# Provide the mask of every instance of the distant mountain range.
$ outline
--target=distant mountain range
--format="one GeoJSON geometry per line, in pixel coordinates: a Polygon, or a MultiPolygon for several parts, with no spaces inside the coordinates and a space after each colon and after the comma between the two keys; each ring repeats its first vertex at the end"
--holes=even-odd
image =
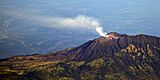
{"type": "Polygon", "coordinates": [[[0,65],[0,77],[5,80],[5,79],[14,80],[12,79],[23,80],[132,80],[136,79],[145,80],[156,80],[160,79],[160,37],[151,36],[142,34],[136,35],[137,36],[131,35],[121,34],[114,32],[109,32],[107,37],[102,37],[92,40],[89,41],[77,47],[73,48],[68,48],[65,50],[60,51],[56,52],[51,52],[47,54],[41,55],[42,54],[38,54],[23,56],[16,56],[8,58],[2,59],[1,58],[0,65]]]}

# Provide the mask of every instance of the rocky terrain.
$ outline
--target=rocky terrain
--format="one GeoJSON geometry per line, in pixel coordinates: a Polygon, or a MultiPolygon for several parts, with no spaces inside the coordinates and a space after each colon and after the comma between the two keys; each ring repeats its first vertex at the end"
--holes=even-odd
{"type": "Polygon", "coordinates": [[[137,35],[133,35],[119,34],[115,32],[111,32],[106,35],[106,37],[102,37],[92,40],[89,41],[77,47],[73,48],[68,48],[65,50],[60,51],[56,52],[51,52],[47,54],[43,55],[38,54],[22,56],[16,56],[0,60],[0,78],[3,80],[7,80],[5,79],[12,80],[136,80],[134,79],[143,80],[156,80],[160,79],[160,70],[159,72],[160,64],[160,38],[158,37],[141,34],[137,35]]]}

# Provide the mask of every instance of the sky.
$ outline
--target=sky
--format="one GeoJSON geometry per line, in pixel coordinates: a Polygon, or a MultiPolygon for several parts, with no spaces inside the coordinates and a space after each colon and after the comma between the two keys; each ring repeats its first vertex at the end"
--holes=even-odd
{"type": "MultiPolygon", "coordinates": [[[[159,17],[160,11],[160,4],[159,6],[160,0],[153,1],[149,0],[136,0],[132,1],[126,0],[75,0],[77,1],[69,0],[41,0],[36,1],[34,0],[20,0],[22,1],[16,0],[15,1],[9,0],[1,0],[0,3],[0,12],[2,19],[0,20],[4,21],[4,19],[11,19],[11,18],[27,20],[32,22],[32,24],[37,24],[41,25],[54,27],[56,25],[52,25],[55,23],[52,23],[52,18],[64,18],[62,17],[72,18],[81,15],[92,17],[93,17],[100,21],[101,25],[103,25],[104,28],[106,32],[114,31],[119,32],[132,34],[139,33],[144,33],[148,34],[159,35],[159,31],[160,15],[159,17]]],[[[56,26],[57,28],[61,26],[56,26]]]]}
{"type": "Polygon", "coordinates": [[[68,47],[75,47],[88,41],[95,38],[100,37],[99,32],[101,35],[105,35],[102,33],[115,32],[132,35],[141,34],[145,34],[157,36],[160,36],[160,4],[160,0],[150,1],[152,0],[93,0],[13,0],[0,0],[0,44],[4,46],[0,46],[0,55],[4,57],[8,56],[18,55],[22,53],[19,52],[25,52],[19,48],[21,46],[32,47],[32,50],[28,49],[24,54],[29,53],[46,53],[50,51],[56,51],[64,49],[68,47]],[[9,52],[7,52],[7,48],[11,48],[9,52]],[[47,50],[40,51],[45,48],[47,50]],[[12,55],[10,52],[15,52],[12,55]],[[97,27],[99,28],[97,33],[97,27]],[[22,44],[20,45],[17,46],[17,44],[22,44]],[[52,45],[48,45],[52,43],[52,45]]]}

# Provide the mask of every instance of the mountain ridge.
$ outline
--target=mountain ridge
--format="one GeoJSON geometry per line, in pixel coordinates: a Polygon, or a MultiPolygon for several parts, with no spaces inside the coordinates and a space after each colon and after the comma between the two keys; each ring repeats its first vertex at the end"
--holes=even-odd
{"type": "MultiPolygon", "coordinates": [[[[151,36],[142,34],[138,35],[131,35],[121,34],[114,32],[110,32],[104,37],[97,38],[93,40],[91,40],[77,47],[73,48],[68,48],[65,50],[63,50],[55,52],[51,52],[47,54],[41,55],[42,54],[37,54],[25,56],[17,56],[9,58],[4,59],[0,61],[0,70],[2,70],[2,72],[7,72],[6,76],[10,78],[9,74],[12,74],[14,71],[17,76],[16,78],[20,78],[20,79],[24,78],[35,79],[38,77],[41,77],[40,80],[45,78],[47,77],[42,77],[39,75],[36,74],[46,75],[46,73],[48,73],[53,80],[54,80],[54,78],[62,77],[73,78],[68,80],[73,80],[71,79],[79,80],[83,80],[87,79],[98,80],[115,79],[113,78],[125,80],[140,79],[147,79],[152,80],[154,76],[154,79],[159,79],[160,73],[159,69],[160,67],[160,37],[151,36]],[[37,69],[43,72],[47,70],[48,71],[44,74],[40,72],[37,73],[37,69]],[[90,77],[89,78],[84,75],[89,75],[90,77]],[[32,75],[36,75],[37,77],[36,77],[32,75]],[[115,76],[120,76],[116,78],[115,76]]],[[[5,74],[0,74],[0,78],[1,77],[5,74]]],[[[49,80],[48,77],[47,80],[49,80]]]]}
{"type": "Polygon", "coordinates": [[[88,54],[93,55],[95,55],[92,53],[103,52],[105,55],[106,51],[108,53],[113,53],[117,52],[122,49],[127,47],[130,43],[131,44],[135,45],[139,47],[143,46],[145,50],[146,48],[146,44],[152,45],[156,47],[160,47],[160,46],[156,44],[160,44],[160,39],[157,38],[159,37],[150,36],[142,34],[140,35],[132,36],[128,36],[124,34],[121,34],[123,35],[113,32],[107,34],[110,35],[114,35],[114,36],[119,38],[113,39],[115,38],[111,39],[113,38],[110,39],[109,37],[103,37],[99,38],[89,41],[78,47],[77,47],[73,50],[69,52],[70,54],[74,53],[78,53],[74,51],[76,50],[77,51],[80,51],[79,54],[80,55],[84,53],[85,53],[85,57],[87,52],[88,54]],[[94,50],[98,49],[98,51],[96,51],[94,50]],[[77,50],[75,49],[79,49],[77,50]],[[90,49],[92,50],[89,50],[90,49]],[[94,51],[96,52],[93,52],[94,51]],[[91,53],[93,54],[90,54],[91,53]]]}

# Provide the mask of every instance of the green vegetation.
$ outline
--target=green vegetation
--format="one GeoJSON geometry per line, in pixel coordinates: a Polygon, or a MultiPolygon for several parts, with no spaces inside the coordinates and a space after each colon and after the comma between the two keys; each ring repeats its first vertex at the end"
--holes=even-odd
{"type": "Polygon", "coordinates": [[[99,59],[96,59],[92,61],[89,63],[88,64],[89,66],[99,68],[103,66],[103,64],[105,64],[104,60],[101,58],[97,58],[99,59]]]}
{"type": "MultiPolygon", "coordinates": [[[[148,46],[146,51],[144,48],[134,46],[133,43],[126,48],[122,49],[121,51],[114,54],[112,56],[110,55],[106,57],[106,56],[89,61],[69,61],[65,60],[57,61],[59,60],[51,61],[42,61],[38,59],[39,60],[31,60],[28,57],[28,61],[16,61],[12,63],[8,63],[8,65],[6,66],[1,66],[0,69],[1,70],[0,74],[1,80],[50,80],[119,80],[138,79],[146,80],[158,79],[160,74],[160,72],[158,72],[159,68],[159,63],[160,59],[159,58],[159,54],[155,53],[155,51],[148,46]]],[[[72,58],[76,56],[71,54],[72,58]]],[[[53,54],[55,53],[51,53],[49,54],[53,54]]],[[[19,57],[19,59],[21,58],[23,57],[19,57]]],[[[69,50],[71,49],[66,49],[69,50]]]]}

